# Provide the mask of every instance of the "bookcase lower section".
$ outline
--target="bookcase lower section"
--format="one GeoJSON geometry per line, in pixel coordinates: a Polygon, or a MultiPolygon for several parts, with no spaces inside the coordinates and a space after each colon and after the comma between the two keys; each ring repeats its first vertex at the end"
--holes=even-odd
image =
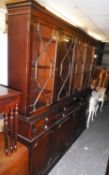
{"type": "Polygon", "coordinates": [[[86,114],[87,102],[88,96],[83,93],[80,96],[70,97],[68,99],[60,101],[60,102],[48,108],[47,111],[35,117],[31,116],[28,120],[24,121],[23,121],[22,117],[19,121],[20,121],[21,128],[25,128],[26,126],[26,132],[24,132],[20,128],[19,133],[19,139],[25,144],[29,147],[29,174],[32,175],[43,175],[47,174],[50,170],[61,157],[74,141],[82,132],[85,128],[86,118],[86,114]]]}

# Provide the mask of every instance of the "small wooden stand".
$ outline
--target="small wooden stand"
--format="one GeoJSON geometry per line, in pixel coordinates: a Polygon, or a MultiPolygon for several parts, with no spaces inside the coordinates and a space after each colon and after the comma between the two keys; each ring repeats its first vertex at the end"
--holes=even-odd
{"type": "Polygon", "coordinates": [[[13,175],[28,175],[28,148],[18,142],[17,141],[18,120],[18,106],[20,98],[21,93],[14,90],[8,88],[4,86],[0,85],[0,112],[4,117],[4,131],[0,133],[0,175],[8,175],[6,174],[13,175]],[[4,151],[4,145],[5,147],[5,154],[4,151]]]}

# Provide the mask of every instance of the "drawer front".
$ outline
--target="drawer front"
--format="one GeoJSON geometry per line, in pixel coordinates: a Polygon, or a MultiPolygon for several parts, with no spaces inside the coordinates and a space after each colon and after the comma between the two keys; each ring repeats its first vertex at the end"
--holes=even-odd
{"type": "Polygon", "coordinates": [[[44,131],[45,127],[45,120],[43,119],[39,120],[32,126],[32,133],[34,135],[32,136],[37,135],[44,131]]]}
{"type": "Polygon", "coordinates": [[[79,110],[80,110],[81,106],[81,104],[79,103],[76,104],[71,106],[67,106],[67,108],[65,105],[64,109],[63,116],[68,116],[74,113],[79,110]]]}
{"type": "Polygon", "coordinates": [[[62,117],[63,111],[62,111],[59,113],[53,112],[45,116],[41,119],[38,120],[32,127],[32,132],[33,136],[36,135],[40,134],[46,130],[47,130],[53,126],[60,121],[62,117]]]}

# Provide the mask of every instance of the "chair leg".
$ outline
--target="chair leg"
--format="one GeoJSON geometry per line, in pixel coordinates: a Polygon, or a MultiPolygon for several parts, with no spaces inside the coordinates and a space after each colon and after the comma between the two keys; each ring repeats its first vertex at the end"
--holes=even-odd
{"type": "Polygon", "coordinates": [[[98,103],[95,109],[95,113],[94,111],[95,116],[97,116],[97,112],[99,107],[99,105],[98,103]]]}
{"type": "Polygon", "coordinates": [[[89,123],[91,118],[92,112],[89,112],[89,114],[87,118],[87,123],[86,127],[89,128],[89,123]]]}
{"type": "Polygon", "coordinates": [[[9,128],[9,124],[8,115],[6,112],[4,115],[4,134],[5,146],[5,150],[6,156],[8,154],[9,150],[9,132],[8,134],[9,128]]]}
{"type": "Polygon", "coordinates": [[[15,125],[14,130],[14,148],[16,151],[17,147],[17,140],[18,126],[18,104],[16,104],[15,110],[15,114],[14,127],[15,125]]]}
{"type": "Polygon", "coordinates": [[[103,100],[100,105],[100,110],[102,113],[102,109],[104,104],[104,100],[103,100]]]}
{"type": "Polygon", "coordinates": [[[94,113],[96,112],[92,111],[92,113],[91,118],[93,122],[94,119],[94,113]]]}

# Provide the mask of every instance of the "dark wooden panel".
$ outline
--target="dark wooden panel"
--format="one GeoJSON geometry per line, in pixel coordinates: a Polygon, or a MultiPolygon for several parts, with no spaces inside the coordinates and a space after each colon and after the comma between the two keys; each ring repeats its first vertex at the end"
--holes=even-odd
{"type": "Polygon", "coordinates": [[[40,170],[41,172],[44,168],[45,167],[52,161],[52,159],[54,151],[55,143],[54,132],[51,130],[49,131],[35,142],[33,146],[31,147],[30,154],[30,162],[31,160],[30,169],[30,174],[34,175],[40,173],[40,170]]]}
{"type": "Polygon", "coordinates": [[[8,68],[9,72],[8,77],[9,82],[8,83],[10,88],[16,89],[23,92],[22,93],[20,107],[20,112],[25,115],[26,113],[27,115],[28,99],[28,81],[27,77],[29,73],[29,65],[30,67],[29,61],[30,63],[29,56],[29,50],[26,49],[29,48],[29,33],[28,24],[30,17],[30,15],[28,14],[23,14],[21,15],[11,15],[8,19],[8,26],[9,26],[8,30],[9,40],[8,39],[9,48],[8,46],[9,51],[8,68]]]}

